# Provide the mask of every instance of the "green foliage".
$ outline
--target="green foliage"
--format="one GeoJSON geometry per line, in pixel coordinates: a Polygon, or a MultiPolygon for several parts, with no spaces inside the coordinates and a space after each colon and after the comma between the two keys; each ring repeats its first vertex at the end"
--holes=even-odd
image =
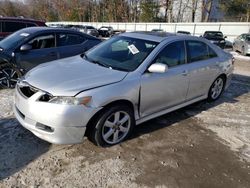
{"type": "Polygon", "coordinates": [[[159,7],[159,6],[156,1],[152,0],[143,0],[141,3],[140,9],[141,9],[140,21],[145,22],[153,22],[157,20],[158,19],[159,7]]]}
{"type": "Polygon", "coordinates": [[[247,21],[243,19],[245,19],[247,18],[247,14],[250,10],[250,1],[248,0],[221,0],[220,3],[221,7],[225,14],[225,15],[229,20],[234,21],[247,21]]]}

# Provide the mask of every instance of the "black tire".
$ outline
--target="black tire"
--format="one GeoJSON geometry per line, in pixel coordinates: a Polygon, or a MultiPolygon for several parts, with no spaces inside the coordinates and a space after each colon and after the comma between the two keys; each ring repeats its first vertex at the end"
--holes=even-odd
{"type": "Polygon", "coordinates": [[[245,47],[243,46],[242,45],[241,53],[244,57],[246,55],[245,51],[245,47]]]}
{"type": "Polygon", "coordinates": [[[20,71],[18,69],[11,65],[6,63],[7,64],[2,64],[0,67],[0,88],[4,89],[9,88],[14,88],[18,80],[22,75],[20,71]]]}
{"type": "Polygon", "coordinates": [[[225,87],[225,83],[226,81],[224,77],[222,76],[218,76],[220,77],[217,77],[211,86],[209,90],[207,101],[208,99],[208,102],[212,102],[217,100],[221,95],[223,92],[225,87]]]}
{"type": "Polygon", "coordinates": [[[133,129],[135,125],[135,121],[133,111],[132,109],[125,105],[120,105],[122,106],[112,106],[103,111],[89,126],[91,126],[86,129],[89,129],[88,133],[88,137],[95,145],[105,147],[115,145],[120,143],[128,138],[133,130],[133,129]],[[116,113],[120,113],[119,117],[119,121],[123,120],[123,118],[126,119],[125,117],[130,116],[128,117],[130,118],[123,123],[124,124],[116,123],[115,118],[115,114],[118,114],[116,113]],[[118,140],[114,141],[116,136],[114,135],[118,135],[118,140]],[[114,115],[114,119],[112,119],[113,117],[114,115]],[[111,136],[106,136],[109,135],[111,136]]]}

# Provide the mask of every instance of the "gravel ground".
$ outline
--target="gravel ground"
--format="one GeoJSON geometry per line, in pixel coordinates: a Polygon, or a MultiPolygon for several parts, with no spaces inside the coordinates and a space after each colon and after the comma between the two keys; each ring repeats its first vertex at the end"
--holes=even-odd
{"type": "Polygon", "coordinates": [[[108,148],[98,148],[86,139],[84,143],[76,145],[52,145],[37,138],[28,131],[22,128],[14,118],[11,108],[13,97],[13,90],[0,90],[0,187],[128,187],[233,187],[250,187],[250,61],[249,57],[236,61],[235,75],[231,85],[219,100],[213,103],[200,102],[174,112],[149,121],[136,127],[134,134],[129,140],[119,145],[108,148]]]}

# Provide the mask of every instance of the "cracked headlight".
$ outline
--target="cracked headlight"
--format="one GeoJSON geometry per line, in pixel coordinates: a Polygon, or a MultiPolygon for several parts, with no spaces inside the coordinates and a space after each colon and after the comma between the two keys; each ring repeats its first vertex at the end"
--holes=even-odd
{"type": "Polygon", "coordinates": [[[57,104],[70,105],[88,105],[88,104],[92,99],[92,97],[91,96],[87,96],[87,97],[80,98],[72,97],[54,97],[50,100],[48,101],[51,103],[57,104]]]}

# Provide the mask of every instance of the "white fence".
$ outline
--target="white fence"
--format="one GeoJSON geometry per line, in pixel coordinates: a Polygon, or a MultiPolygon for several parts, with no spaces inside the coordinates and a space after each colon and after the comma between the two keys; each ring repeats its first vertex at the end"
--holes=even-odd
{"type": "Polygon", "coordinates": [[[175,33],[180,30],[183,31],[188,31],[192,34],[196,36],[200,36],[201,35],[206,31],[222,31],[224,35],[228,37],[227,40],[232,42],[236,36],[237,36],[243,33],[249,33],[250,31],[250,22],[243,22],[239,23],[231,22],[224,22],[202,23],[118,23],[98,22],[47,22],[47,25],[57,24],[61,24],[66,25],[66,24],[79,25],[90,25],[99,28],[102,26],[111,26],[116,30],[124,30],[128,32],[135,31],[150,31],[153,29],[162,29],[167,32],[170,32],[175,33]]]}

